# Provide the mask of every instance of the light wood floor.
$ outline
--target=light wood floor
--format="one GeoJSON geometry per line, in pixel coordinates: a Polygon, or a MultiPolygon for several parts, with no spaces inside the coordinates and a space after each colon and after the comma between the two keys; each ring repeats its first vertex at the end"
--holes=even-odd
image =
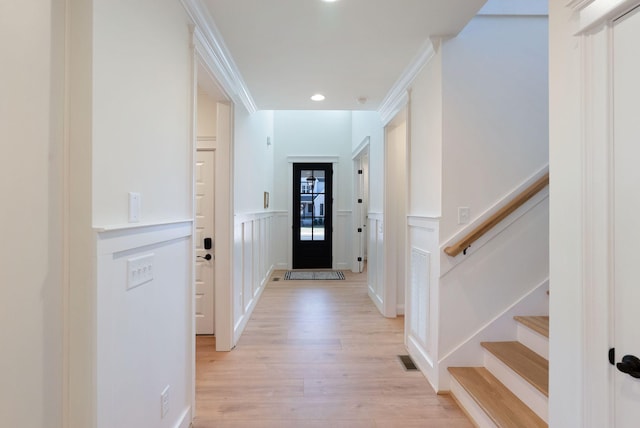
{"type": "MultiPolygon", "coordinates": [[[[396,356],[407,353],[403,345],[403,318],[384,319],[367,296],[365,275],[346,272],[347,278],[343,281],[273,281],[269,282],[236,349],[226,353],[214,352],[214,337],[197,337],[197,385],[196,389],[197,413],[193,428],[219,427],[223,428],[312,427],[350,428],[393,427],[412,428],[416,427],[449,428],[473,427],[470,422],[449,396],[437,396],[420,371],[406,372],[396,356]]],[[[275,272],[272,278],[283,278],[283,272],[275,272]]]]}

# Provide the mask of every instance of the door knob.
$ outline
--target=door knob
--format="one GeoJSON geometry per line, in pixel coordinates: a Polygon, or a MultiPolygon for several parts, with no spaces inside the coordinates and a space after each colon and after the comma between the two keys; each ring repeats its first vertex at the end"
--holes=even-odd
{"type": "Polygon", "coordinates": [[[211,254],[207,254],[204,256],[198,256],[196,257],[201,258],[207,260],[207,261],[212,259],[212,255],[211,254]]]}
{"type": "Polygon", "coordinates": [[[617,362],[616,366],[618,370],[631,376],[635,378],[640,378],[640,360],[636,356],[630,355],[626,355],[622,358],[622,362],[617,362]]]}

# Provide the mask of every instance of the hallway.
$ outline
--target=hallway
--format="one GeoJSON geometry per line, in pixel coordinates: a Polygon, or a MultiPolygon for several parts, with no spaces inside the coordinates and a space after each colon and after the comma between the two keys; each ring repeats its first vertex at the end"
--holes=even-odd
{"type": "Polygon", "coordinates": [[[384,319],[367,296],[366,275],[347,272],[345,281],[283,281],[284,271],[276,271],[272,276],[235,350],[228,353],[214,351],[214,337],[197,337],[196,386],[197,414],[193,428],[342,427],[401,427],[460,428],[473,426],[449,396],[437,396],[420,371],[406,372],[396,356],[407,353],[403,345],[403,318],[384,319]]]}

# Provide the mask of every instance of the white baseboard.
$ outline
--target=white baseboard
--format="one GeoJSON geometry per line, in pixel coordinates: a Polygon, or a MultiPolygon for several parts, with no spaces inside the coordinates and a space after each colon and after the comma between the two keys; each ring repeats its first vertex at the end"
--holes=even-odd
{"type": "Polygon", "coordinates": [[[192,421],[192,409],[190,405],[183,413],[178,422],[175,426],[175,428],[187,428],[191,427],[192,421]]]}

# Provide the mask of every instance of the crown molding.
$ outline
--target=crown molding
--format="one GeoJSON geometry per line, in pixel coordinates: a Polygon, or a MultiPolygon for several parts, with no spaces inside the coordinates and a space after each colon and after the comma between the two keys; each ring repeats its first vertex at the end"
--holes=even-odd
{"type": "Polygon", "coordinates": [[[218,82],[235,104],[242,104],[249,113],[256,113],[257,107],[248,88],[241,75],[212,17],[200,0],[180,0],[195,27],[193,32],[194,40],[194,46],[206,65],[218,82]]]}
{"type": "Polygon", "coordinates": [[[427,40],[420,49],[412,61],[405,69],[383,100],[378,109],[383,125],[386,126],[409,101],[408,89],[424,66],[432,59],[436,52],[432,40],[427,40]]]}
{"type": "Polygon", "coordinates": [[[578,11],[583,9],[595,1],[593,0],[572,0],[567,3],[567,6],[574,10],[574,11],[578,11]]]}

